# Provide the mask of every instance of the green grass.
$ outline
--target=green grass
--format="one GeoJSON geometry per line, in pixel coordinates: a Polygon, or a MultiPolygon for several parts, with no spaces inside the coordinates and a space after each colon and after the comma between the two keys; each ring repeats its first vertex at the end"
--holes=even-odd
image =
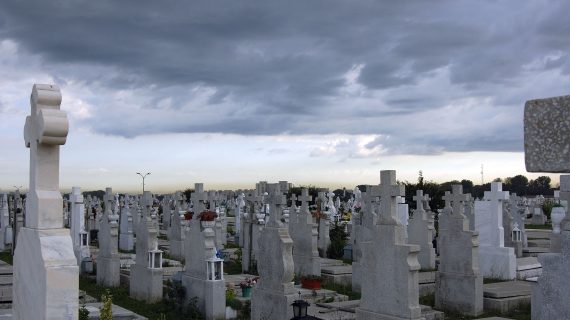
{"type": "MultiPolygon", "coordinates": [[[[503,317],[518,320],[531,320],[531,311],[530,304],[526,304],[519,308],[505,314],[500,313],[495,311],[487,311],[483,314],[479,316],[475,317],[466,316],[458,314],[451,312],[445,312],[445,320],[467,320],[483,318],[490,317],[503,317]]],[[[428,295],[422,296],[418,299],[420,304],[429,306],[435,309],[435,294],[430,294],[428,295]]]]}
{"type": "Polygon", "coordinates": [[[149,320],[168,319],[196,319],[184,315],[181,311],[176,309],[170,302],[163,300],[157,303],[147,303],[143,301],[139,301],[134,299],[129,296],[129,287],[122,285],[116,288],[108,288],[103,286],[97,284],[95,279],[84,276],[80,276],[79,281],[79,285],[80,289],[85,291],[89,295],[100,301],[102,294],[108,289],[109,289],[112,296],[112,300],[113,304],[120,306],[148,318],[149,320]]]}
{"type": "Polygon", "coordinates": [[[11,251],[3,251],[1,252],[0,253],[0,260],[1,260],[11,265],[13,265],[13,256],[11,255],[11,251]]]}
{"type": "Polygon", "coordinates": [[[329,282],[323,282],[322,284],[322,288],[325,289],[335,291],[340,294],[347,295],[349,298],[349,300],[357,300],[361,298],[361,294],[358,292],[352,291],[352,289],[351,285],[334,284],[329,282]]]}
{"type": "Polygon", "coordinates": [[[541,225],[533,224],[525,224],[525,229],[537,229],[552,230],[552,225],[550,224],[541,225]]]}
{"type": "Polygon", "coordinates": [[[235,260],[231,260],[229,261],[224,263],[224,272],[230,275],[241,274],[242,272],[242,266],[241,261],[235,260]]]}

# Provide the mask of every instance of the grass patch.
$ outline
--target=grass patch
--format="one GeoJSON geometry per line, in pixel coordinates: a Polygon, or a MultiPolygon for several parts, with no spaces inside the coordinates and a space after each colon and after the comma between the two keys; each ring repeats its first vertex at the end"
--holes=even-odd
{"type": "Polygon", "coordinates": [[[539,229],[548,230],[552,230],[552,225],[550,224],[541,225],[533,224],[525,224],[525,229],[539,229]]]}
{"type": "Polygon", "coordinates": [[[428,269],[420,269],[419,273],[420,271],[420,273],[425,272],[435,272],[438,270],[435,268],[430,268],[428,269]]]}
{"type": "Polygon", "coordinates": [[[225,250],[226,249],[239,249],[240,247],[239,245],[234,243],[228,242],[224,245],[225,250]]]}
{"type": "Polygon", "coordinates": [[[108,288],[97,284],[95,278],[84,276],[79,276],[79,288],[100,301],[103,294],[109,289],[112,299],[113,304],[120,306],[150,319],[203,319],[195,314],[195,305],[187,307],[186,310],[181,310],[175,306],[174,302],[169,301],[164,299],[160,302],[151,304],[146,302],[133,299],[129,295],[129,287],[122,285],[116,288],[108,288]],[[188,309],[194,308],[192,311],[188,309]]]}
{"type": "Polygon", "coordinates": [[[335,291],[340,294],[341,294],[345,295],[349,297],[349,300],[357,300],[361,298],[361,293],[353,291],[351,285],[334,284],[329,282],[323,282],[322,284],[322,288],[325,289],[335,291]]]}
{"type": "Polygon", "coordinates": [[[419,298],[419,302],[422,306],[423,305],[429,306],[433,308],[435,305],[435,294],[427,294],[429,295],[420,296],[419,298]]]}
{"type": "Polygon", "coordinates": [[[120,253],[127,254],[136,254],[136,250],[135,249],[131,250],[124,250],[118,249],[119,254],[120,253]]]}
{"type": "Polygon", "coordinates": [[[548,238],[544,238],[538,237],[534,238],[536,237],[528,237],[527,240],[551,240],[548,238]]]}
{"type": "Polygon", "coordinates": [[[1,252],[0,253],[0,260],[1,260],[11,265],[13,265],[13,256],[11,255],[11,251],[3,251],[1,252]]]}

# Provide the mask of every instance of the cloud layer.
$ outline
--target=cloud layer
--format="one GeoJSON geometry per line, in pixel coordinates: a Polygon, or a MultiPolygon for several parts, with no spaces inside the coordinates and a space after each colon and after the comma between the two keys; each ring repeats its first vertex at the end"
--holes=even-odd
{"type": "MultiPolygon", "coordinates": [[[[340,150],[352,157],[376,157],[383,154],[440,154],[446,151],[522,151],[522,108],[524,101],[533,98],[566,94],[570,84],[569,2],[562,0],[522,2],[514,0],[506,1],[244,1],[30,1],[4,0],[0,13],[0,62],[11,71],[5,71],[4,78],[34,65],[39,73],[61,85],[75,114],[76,125],[101,134],[131,138],[143,135],[170,133],[224,133],[244,135],[353,135],[347,140],[335,141],[314,150],[312,156],[329,155],[340,150]]],[[[0,92],[0,112],[6,112],[14,99],[0,92]]]]}

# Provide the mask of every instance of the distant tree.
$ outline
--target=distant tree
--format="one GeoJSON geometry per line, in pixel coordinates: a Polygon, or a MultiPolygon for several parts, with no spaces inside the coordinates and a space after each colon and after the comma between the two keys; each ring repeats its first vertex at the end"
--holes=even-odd
{"type": "Polygon", "coordinates": [[[550,177],[546,176],[540,176],[535,179],[530,181],[529,184],[529,189],[530,195],[552,195],[553,191],[550,186],[551,181],[550,177]]]}
{"type": "Polygon", "coordinates": [[[528,178],[522,175],[517,175],[513,177],[506,178],[504,184],[504,190],[507,190],[513,193],[515,193],[519,196],[522,196],[527,194],[529,181],[528,178]]]}
{"type": "Polygon", "coordinates": [[[471,194],[472,190],[474,185],[472,181],[470,180],[463,179],[462,181],[461,179],[461,184],[463,188],[463,192],[471,194]]]}
{"type": "Polygon", "coordinates": [[[190,188],[188,188],[184,190],[183,193],[186,198],[186,201],[189,201],[191,197],[191,194],[194,193],[195,190],[190,188]]]}

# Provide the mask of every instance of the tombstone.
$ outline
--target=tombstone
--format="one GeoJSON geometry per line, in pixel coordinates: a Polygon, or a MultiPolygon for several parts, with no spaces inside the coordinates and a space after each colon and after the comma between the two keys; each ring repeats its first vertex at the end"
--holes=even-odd
{"type": "Polygon", "coordinates": [[[185,270],[182,276],[182,284],[186,289],[186,297],[188,302],[193,298],[197,298],[197,306],[205,316],[206,319],[212,319],[225,318],[225,284],[223,274],[223,260],[216,257],[217,251],[215,246],[214,221],[206,221],[202,215],[205,208],[205,202],[208,198],[206,193],[203,190],[203,184],[196,183],[194,192],[191,196],[194,206],[194,212],[192,220],[189,223],[189,231],[186,237],[185,248],[186,253],[185,258],[186,263],[185,270]]]}
{"type": "Polygon", "coordinates": [[[113,194],[111,188],[106,188],[105,199],[105,213],[101,215],[100,228],[98,233],[99,245],[99,252],[97,256],[97,283],[104,286],[111,287],[118,287],[120,284],[120,257],[118,251],[118,222],[119,216],[114,214],[111,208],[113,208],[113,194]]]}
{"type": "MultiPolygon", "coordinates": [[[[288,229],[293,242],[292,254],[294,265],[294,270],[295,274],[303,276],[312,275],[320,276],[321,272],[321,268],[317,245],[318,232],[316,224],[313,217],[310,212],[309,207],[309,203],[313,198],[309,196],[307,188],[301,189],[302,195],[297,199],[300,200],[302,205],[298,213],[293,209],[294,215],[289,224],[288,229]]],[[[295,207],[295,199],[291,207],[295,207]]],[[[296,199],[295,195],[292,196],[296,199]]]]}
{"type": "Polygon", "coordinates": [[[169,198],[165,196],[163,199],[161,203],[162,213],[162,230],[166,230],[168,234],[170,229],[171,223],[172,212],[169,198]]]}
{"type": "Polygon", "coordinates": [[[408,228],[409,220],[409,208],[408,204],[405,203],[405,198],[403,197],[398,197],[397,199],[398,203],[397,207],[398,213],[398,220],[404,227],[404,233],[406,238],[408,237],[407,228],[408,228]]]}
{"type": "Polygon", "coordinates": [[[129,205],[130,201],[129,196],[126,194],[122,203],[120,218],[120,223],[119,246],[120,250],[127,251],[132,251],[134,248],[133,220],[129,205]]]}
{"type": "Polygon", "coordinates": [[[30,175],[29,190],[26,200],[26,225],[19,230],[14,259],[13,278],[13,319],[78,319],[79,271],[73,249],[73,243],[68,229],[62,227],[62,199],[59,189],[59,166],[60,146],[65,144],[68,131],[68,122],[66,113],[60,110],[61,96],[59,88],[54,85],[34,84],[31,96],[31,115],[27,117],[24,132],[25,144],[30,150],[30,175]]]}
{"type": "Polygon", "coordinates": [[[85,231],[84,218],[85,214],[84,205],[84,199],[79,187],[72,187],[72,191],[70,195],[71,209],[71,234],[74,250],[78,265],[79,265],[82,272],[87,272],[92,271],[92,263],[90,255],[89,242],[89,234],[85,231]],[[86,271],[86,266],[89,266],[86,271]]]}
{"type": "Polygon", "coordinates": [[[510,205],[510,195],[509,197],[509,201],[505,201],[502,203],[503,207],[502,209],[503,217],[502,216],[504,234],[503,232],[504,242],[504,247],[510,247],[514,248],[514,241],[512,238],[512,232],[514,228],[514,218],[509,207],[510,205]]]}
{"type": "Polygon", "coordinates": [[[265,227],[262,231],[258,259],[259,281],[253,289],[251,304],[251,319],[260,319],[289,320],[293,315],[291,304],[297,298],[296,290],[292,283],[294,272],[292,249],[293,243],[288,231],[281,221],[281,214],[282,206],[286,205],[286,200],[282,193],[279,184],[270,184],[268,202],[271,214],[265,227]]]}
{"type": "MultiPolygon", "coordinates": [[[[532,172],[570,172],[570,157],[567,151],[569,147],[568,138],[570,130],[569,125],[570,96],[545,99],[528,101],[525,105],[524,119],[525,149],[525,159],[527,171],[532,172]]],[[[567,272],[570,268],[570,215],[567,210],[566,216],[561,225],[561,253],[549,253],[539,255],[538,259],[542,266],[542,274],[532,289],[531,300],[532,319],[550,320],[559,319],[566,319],[570,313],[570,278],[567,272]]],[[[570,178],[561,175],[560,184],[560,201],[570,201],[570,178]]]]}
{"type": "Polygon", "coordinates": [[[538,203],[535,203],[533,210],[532,218],[530,223],[536,225],[543,225],[546,223],[547,219],[546,215],[544,213],[542,208],[542,204],[538,203]]]}
{"type": "Polygon", "coordinates": [[[475,214],[474,201],[475,200],[470,197],[466,202],[465,200],[464,211],[464,215],[468,221],[469,225],[469,230],[474,231],[476,230],[475,221],[475,214]]]}
{"type": "Polygon", "coordinates": [[[417,258],[419,247],[415,245],[407,245],[403,225],[398,222],[397,197],[405,194],[404,186],[396,184],[396,172],[392,170],[385,170],[380,172],[381,183],[379,187],[380,203],[378,223],[371,228],[372,237],[371,241],[362,243],[362,266],[365,276],[362,280],[362,295],[360,304],[356,311],[356,319],[376,320],[374,319],[422,319],[419,297],[418,272],[420,268],[417,258]]]}
{"type": "Polygon", "coordinates": [[[163,295],[163,286],[162,251],[158,249],[158,241],[157,237],[158,229],[150,218],[152,203],[151,194],[148,190],[143,192],[143,213],[137,234],[136,257],[135,264],[131,265],[130,274],[130,296],[135,299],[152,303],[160,301],[163,295]]]}
{"type": "Polygon", "coordinates": [[[317,219],[318,223],[318,245],[319,255],[322,257],[326,257],[326,253],[328,248],[330,244],[330,217],[326,213],[326,196],[324,192],[319,192],[318,195],[319,207],[318,212],[320,217],[317,219]]]}
{"type": "Polygon", "coordinates": [[[180,192],[176,192],[174,197],[175,203],[175,208],[173,214],[171,218],[171,224],[169,236],[169,244],[170,242],[169,252],[170,256],[178,260],[183,260],[185,256],[184,244],[185,242],[185,231],[184,233],[185,226],[183,223],[185,210],[183,209],[184,203],[184,195],[180,192]]]}
{"type": "MultiPolygon", "coordinates": [[[[519,229],[521,232],[521,239],[522,247],[528,247],[527,241],[527,237],[525,227],[526,214],[526,210],[528,210],[528,206],[521,207],[522,199],[512,192],[509,199],[509,209],[513,218],[513,225],[517,224],[519,229]]],[[[518,258],[518,253],[517,256],[518,258]]]]}
{"type": "Polygon", "coordinates": [[[24,209],[22,203],[22,199],[20,195],[19,191],[16,191],[15,196],[15,201],[14,199],[15,204],[14,217],[13,238],[12,253],[14,254],[17,243],[17,241],[20,230],[24,225],[24,209]]]}
{"type": "Polygon", "coordinates": [[[452,185],[453,194],[446,193],[444,197],[446,205],[439,219],[439,235],[438,246],[440,253],[440,262],[436,277],[435,304],[436,308],[456,312],[464,315],[477,316],[483,313],[483,278],[479,271],[478,235],[477,231],[470,230],[469,223],[464,215],[464,204],[469,201],[470,196],[463,194],[462,185],[452,185]]]}
{"type": "Polygon", "coordinates": [[[424,208],[424,201],[429,199],[428,195],[424,195],[422,190],[417,190],[413,199],[416,203],[417,208],[414,212],[412,217],[409,222],[408,229],[408,243],[417,245],[421,248],[418,254],[418,260],[422,270],[431,270],[435,269],[435,261],[436,259],[435,250],[433,246],[433,239],[435,231],[433,219],[424,208]]]}
{"type": "Polygon", "coordinates": [[[242,230],[240,238],[243,239],[242,254],[242,273],[252,272],[256,268],[255,264],[254,250],[257,246],[258,235],[263,225],[259,221],[258,216],[265,218],[265,215],[258,211],[258,207],[261,202],[261,197],[258,195],[257,190],[253,190],[244,198],[248,203],[249,212],[244,213],[242,230]]]}
{"type": "Polygon", "coordinates": [[[366,193],[359,193],[358,198],[360,211],[357,216],[356,220],[357,224],[354,226],[355,240],[353,246],[353,259],[352,268],[353,272],[352,277],[352,290],[360,292],[361,288],[362,280],[365,275],[362,265],[362,250],[363,244],[372,241],[374,229],[377,222],[376,204],[375,203],[380,195],[380,189],[376,186],[366,186],[366,193]]]}
{"type": "Polygon", "coordinates": [[[517,263],[515,254],[513,248],[504,247],[503,212],[503,201],[508,200],[509,196],[508,192],[502,190],[502,184],[499,182],[491,182],[491,191],[485,191],[484,196],[484,201],[475,201],[475,209],[476,229],[479,234],[479,267],[482,274],[485,277],[509,280],[515,279],[517,263]]]}
{"type": "Polygon", "coordinates": [[[240,193],[235,201],[234,211],[235,219],[235,234],[237,239],[236,239],[235,243],[238,243],[242,248],[243,246],[243,240],[241,237],[241,232],[242,228],[241,225],[241,221],[243,213],[243,209],[246,205],[244,199],[245,199],[245,195],[244,193],[240,193]]]}
{"type": "Polygon", "coordinates": [[[70,222],[69,205],[69,201],[65,198],[63,198],[63,223],[64,227],[69,228],[70,228],[70,222]]]}
{"type": "Polygon", "coordinates": [[[8,198],[6,193],[2,193],[0,196],[0,251],[6,250],[6,246],[12,244],[12,228],[10,225],[10,219],[8,205],[8,198]]]}

